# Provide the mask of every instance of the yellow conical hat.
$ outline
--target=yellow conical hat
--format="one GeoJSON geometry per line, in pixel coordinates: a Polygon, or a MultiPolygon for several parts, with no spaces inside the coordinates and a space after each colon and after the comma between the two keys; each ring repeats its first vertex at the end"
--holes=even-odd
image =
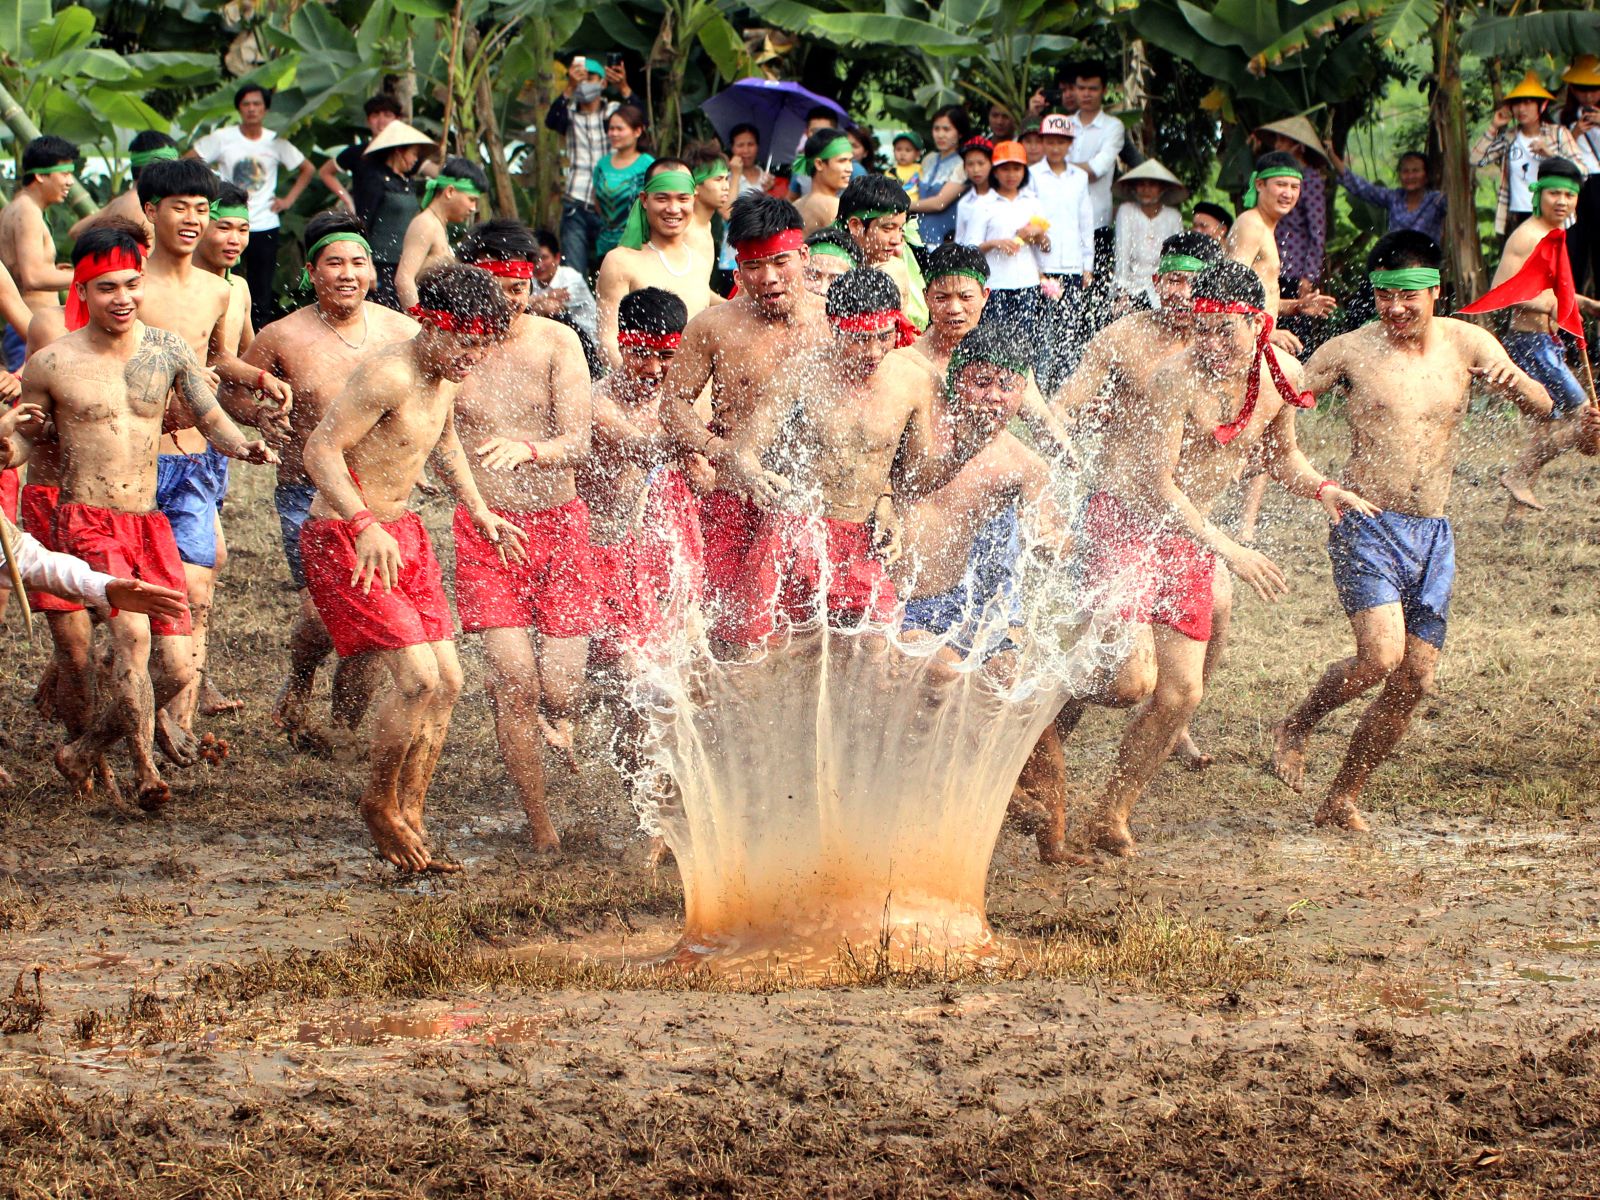
{"type": "Polygon", "coordinates": [[[1553,94],[1544,88],[1540,82],[1535,71],[1529,70],[1521,82],[1502,98],[1506,101],[1527,98],[1546,100],[1554,99],[1553,94]]]}

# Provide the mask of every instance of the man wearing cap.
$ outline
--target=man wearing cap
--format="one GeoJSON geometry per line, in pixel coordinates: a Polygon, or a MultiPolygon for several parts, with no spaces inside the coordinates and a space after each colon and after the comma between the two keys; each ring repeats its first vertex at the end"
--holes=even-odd
{"type": "Polygon", "coordinates": [[[679,295],[692,317],[722,299],[710,287],[715,256],[697,252],[691,240],[696,184],[690,170],[680,159],[661,158],[650,166],[642,189],[631,210],[617,247],[605,254],[596,283],[600,348],[614,368],[621,363],[617,324],[617,308],[624,295],[644,287],[659,287],[679,295]]]}
{"type": "Polygon", "coordinates": [[[1562,112],[1562,122],[1572,134],[1578,151],[1577,163],[1585,174],[1585,182],[1580,195],[1574,223],[1566,234],[1576,288],[1582,291],[1590,287],[1600,292],[1600,57],[1587,53],[1575,59],[1561,77],[1567,88],[1567,100],[1562,112]]]}
{"type": "Polygon", "coordinates": [[[1522,81],[1503,98],[1492,114],[1490,123],[1468,152],[1474,167],[1500,165],[1500,176],[1495,223],[1495,232],[1508,235],[1536,209],[1531,185],[1536,181],[1539,162],[1553,156],[1575,161],[1580,153],[1572,133],[1557,123],[1543,121],[1544,112],[1553,95],[1542,86],[1535,71],[1529,70],[1522,81]]]}
{"type": "Polygon", "coordinates": [[[1340,390],[1351,431],[1351,452],[1340,482],[1371,503],[1333,516],[1328,545],[1336,591],[1350,620],[1356,646],[1354,655],[1330,665],[1307,697],[1273,729],[1272,772],[1298,794],[1304,789],[1305,747],[1319,721],[1381,683],[1382,691],[1357,724],[1342,765],[1315,816],[1315,824],[1362,832],[1369,828],[1357,804],[1368,778],[1402,738],[1417,704],[1429,693],[1444,640],[1455,567],[1453,534],[1445,514],[1473,383],[1482,385],[1536,419],[1550,413],[1550,399],[1542,387],[1513,364],[1492,336],[1469,322],[1436,316],[1441,250],[1429,237],[1405,230],[1383,237],[1367,259],[1379,320],[1324,343],[1307,363],[1304,382],[1312,397],[1340,390]]]}
{"type": "MultiPolygon", "coordinates": [[[[65,200],[73,182],[79,151],[74,143],[49,135],[32,140],[24,149],[19,163],[18,186],[9,203],[0,209],[0,261],[15,284],[29,310],[35,312],[58,305],[61,291],[70,285],[72,272],[56,262],[55,244],[44,217],[48,208],[65,200]]],[[[14,371],[21,368],[28,327],[17,328],[12,324],[4,336],[5,368],[14,371]]]]}
{"type": "Polygon", "coordinates": [[[564,91],[553,100],[544,120],[545,126],[564,138],[567,173],[559,232],[562,259],[582,276],[588,276],[601,226],[599,215],[593,205],[593,171],[600,158],[610,152],[605,123],[620,103],[605,99],[606,82],[614,82],[624,102],[634,98],[622,65],[609,69],[596,59],[577,56],[568,66],[564,91]]]}
{"type": "Polygon", "coordinates": [[[1037,372],[1042,390],[1052,392],[1059,384],[1070,356],[1065,350],[1079,296],[1092,283],[1094,214],[1088,174],[1082,165],[1068,162],[1078,128],[1071,118],[1052,112],[1040,122],[1044,156],[1038,166],[1030,169],[1030,180],[1053,235],[1040,263],[1042,296],[1039,317],[1040,352],[1037,372]]]}
{"type": "MultiPolygon", "coordinates": [[[[1514,523],[1530,510],[1544,510],[1533,489],[1544,466],[1578,444],[1584,423],[1595,412],[1568,363],[1556,323],[1557,299],[1550,289],[1533,299],[1513,306],[1505,347],[1512,361],[1547,390],[1554,407],[1547,420],[1533,420],[1529,438],[1516,461],[1499,479],[1510,495],[1506,523],[1514,523]]],[[[1530,191],[1538,210],[1511,233],[1491,285],[1498,286],[1516,275],[1547,236],[1565,227],[1577,207],[1582,180],[1580,169],[1567,159],[1552,156],[1540,162],[1530,191]]],[[[1581,294],[1576,298],[1581,316],[1587,319],[1600,315],[1600,303],[1581,294]]]]}
{"type": "Polygon", "coordinates": [[[406,230],[395,275],[395,290],[401,304],[407,311],[418,302],[416,279],[423,270],[438,263],[455,261],[448,234],[449,225],[467,222],[476,213],[478,197],[487,192],[488,180],[481,167],[462,157],[451,157],[443,163],[439,174],[426,183],[421,202],[422,210],[410,222],[406,230]]]}
{"type": "MultiPolygon", "coordinates": [[[[344,168],[353,175],[350,190],[336,187],[342,206],[362,219],[372,251],[378,281],[373,297],[379,303],[398,310],[401,304],[394,285],[407,231],[420,210],[412,181],[424,156],[434,151],[433,140],[385,109],[368,113],[374,136],[368,141],[347,147],[336,158],[324,164],[322,178],[337,184],[334,167],[344,168]]],[[[380,101],[392,106],[394,100],[382,95],[368,102],[369,106],[380,101]]]]}

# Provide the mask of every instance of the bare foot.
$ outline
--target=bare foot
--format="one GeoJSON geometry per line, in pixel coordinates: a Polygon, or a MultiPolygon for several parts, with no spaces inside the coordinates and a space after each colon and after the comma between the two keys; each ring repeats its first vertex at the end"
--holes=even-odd
{"type": "Polygon", "coordinates": [[[1125,819],[1112,817],[1103,819],[1088,830],[1090,844],[1096,849],[1119,858],[1133,858],[1138,856],[1137,846],[1125,819]]]}
{"type": "Polygon", "coordinates": [[[461,873],[464,869],[462,864],[449,860],[430,857],[428,864],[422,869],[427,872],[445,874],[461,873]]]}
{"type": "Polygon", "coordinates": [[[56,715],[56,689],[58,670],[56,663],[52,660],[41,678],[33,697],[33,704],[39,717],[46,722],[52,722],[56,715]]]}
{"type": "Polygon", "coordinates": [[[1204,770],[1214,762],[1213,756],[1202,752],[1194,741],[1189,729],[1185,727],[1180,733],[1174,746],[1174,753],[1179,763],[1189,770],[1197,772],[1204,770]]]}
{"type": "Polygon", "coordinates": [[[73,786],[75,799],[85,799],[92,795],[94,786],[92,775],[92,764],[85,763],[71,748],[69,744],[61,746],[55,753],[53,761],[59,773],[73,786]]]}
{"type": "Polygon", "coordinates": [[[147,812],[156,812],[165,807],[171,799],[170,787],[162,780],[158,778],[140,785],[137,797],[138,807],[147,812]]]}
{"type": "Polygon", "coordinates": [[[568,718],[559,718],[551,720],[541,714],[539,721],[546,743],[562,757],[571,773],[578,774],[580,769],[574,750],[574,722],[568,718]]]}
{"type": "Polygon", "coordinates": [[[203,674],[201,684],[201,694],[199,700],[199,710],[203,715],[212,716],[242,710],[245,706],[242,700],[225,696],[213,684],[208,674],[203,674]]]}
{"type": "Polygon", "coordinates": [[[306,698],[301,694],[291,692],[290,683],[285,681],[268,716],[273,724],[284,731],[293,750],[320,758],[331,758],[334,749],[332,740],[327,733],[306,723],[306,698]]]}
{"type": "Polygon", "coordinates": [[[1273,747],[1270,769],[1272,774],[1297,794],[1303,793],[1305,769],[1304,737],[1290,735],[1287,718],[1272,729],[1273,747]]]}
{"type": "Polygon", "coordinates": [[[163,710],[158,710],[155,719],[155,735],[157,744],[163,753],[175,766],[186,767],[194,765],[199,759],[200,745],[192,733],[182,727],[163,710]]]}
{"type": "Polygon", "coordinates": [[[537,819],[530,814],[529,821],[529,833],[532,846],[537,855],[553,856],[559,853],[561,846],[559,834],[547,816],[537,819]]]}
{"type": "Polygon", "coordinates": [[[1370,831],[1370,826],[1355,803],[1347,798],[1330,795],[1315,813],[1314,822],[1315,827],[1336,827],[1352,832],[1364,833],[1370,831]]]}
{"type": "Polygon", "coordinates": [[[102,755],[95,762],[95,778],[99,786],[104,792],[106,798],[117,812],[129,815],[135,815],[136,811],[125,799],[116,780],[114,773],[107,759],[102,755]]]}
{"type": "Polygon", "coordinates": [[[1513,469],[1509,468],[1499,476],[1499,482],[1506,490],[1517,504],[1536,511],[1545,511],[1545,506],[1536,498],[1531,489],[1531,481],[1513,469]]]}
{"type": "Polygon", "coordinates": [[[1096,865],[1097,861],[1093,855],[1080,853],[1069,849],[1063,835],[1042,827],[1035,834],[1041,863],[1050,866],[1071,866],[1086,867],[1096,865]]]}
{"type": "Polygon", "coordinates": [[[397,804],[375,801],[363,796],[360,807],[362,817],[375,844],[380,857],[405,871],[423,871],[428,869],[432,859],[421,838],[401,816],[397,804]]]}

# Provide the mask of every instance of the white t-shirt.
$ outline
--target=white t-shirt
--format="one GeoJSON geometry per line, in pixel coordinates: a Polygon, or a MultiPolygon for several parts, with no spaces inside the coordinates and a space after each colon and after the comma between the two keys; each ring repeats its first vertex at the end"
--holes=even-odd
{"type": "Polygon", "coordinates": [[[1530,138],[1519,131],[1515,136],[1508,151],[1508,211],[1523,213],[1533,211],[1531,184],[1536,180],[1539,162],[1532,154],[1530,138]]]}
{"type": "Polygon", "coordinates": [[[270,209],[276,195],[279,166],[294,172],[305,160],[300,151],[270,130],[263,130],[260,138],[253,140],[245,137],[239,126],[230,126],[207,133],[194,143],[194,149],[201,159],[216,169],[221,177],[248,193],[249,227],[252,232],[276,230],[280,224],[279,216],[270,209]]]}
{"type": "MultiPolygon", "coordinates": [[[[1044,216],[1037,197],[1023,192],[1010,201],[994,190],[984,211],[979,243],[1012,237],[1035,216],[1044,216]]],[[[1017,253],[1008,255],[993,249],[985,255],[990,269],[989,285],[990,289],[1011,289],[1035,287],[1040,283],[1040,256],[1034,243],[1026,243],[1017,253]]]]}
{"type": "Polygon", "coordinates": [[[1045,217],[1050,223],[1049,236],[1052,248],[1043,256],[1041,268],[1048,275],[1079,275],[1092,267],[1094,219],[1087,175],[1082,169],[1069,164],[1061,175],[1056,175],[1045,162],[1035,169],[1030,169],[1029,176],[1045,217]]]}
{"type": "Polygon", "coordinates": [[[995,194],[992,188],[981,195],[970,188],[956,203],[956,221],[954,241],[959,244],[977,246],[983,239],[982,233],[984,216],[988,203],[995,194]]]}
{"type": "Polygon", "coordinates": [[[1113,214],[1111,187],[1118,157],[1125,143],[1126,131],[1121,121],[1102,109],[1091,122],[1078,115],[1079,132],[1069,153],[1069,160],[1092,170],[1096,178],[1088,184],[1096,228],[1111,226],[1113,214]]]}

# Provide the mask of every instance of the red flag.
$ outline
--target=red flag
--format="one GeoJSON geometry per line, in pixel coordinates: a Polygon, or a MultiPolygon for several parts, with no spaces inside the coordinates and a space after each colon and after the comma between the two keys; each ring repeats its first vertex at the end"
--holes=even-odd
{"type": "Polygon", "coordinates": [[[1557,308],[1557,325],[1583,344],[1585,340],[1569,258],[1567,253],[1564,230],[1555,229],[1545,236],[1515,275],[1459,311],[1463,313],[1482,313],[1533,300],[1547,290],[1554,290],[1557,308]]]}

